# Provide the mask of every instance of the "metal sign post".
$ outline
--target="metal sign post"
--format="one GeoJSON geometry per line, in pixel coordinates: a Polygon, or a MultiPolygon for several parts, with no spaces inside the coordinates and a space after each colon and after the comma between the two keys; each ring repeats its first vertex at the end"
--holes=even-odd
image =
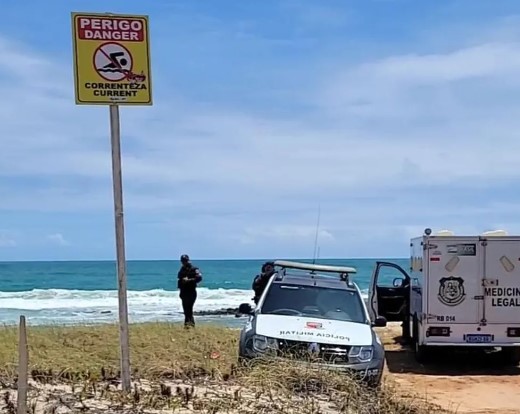
{"type": "Polygon", "coordinates": [[[109,105],[112,158],[112,169],[116,246],[120,341],[121,375],[122,389],[128,393],[131,389],[129,332],[124,226],[119,107],[123,105],[152,105],[150,56],[148,16],[99,13],[78,13],[72,12],[74,67],[75,97],[77,105],[109,105]]]}
{"type": "Polygon", "coordinates": [[[121,373],[123,391],[130,391],[131,386],[130,377],[129,335],[128,322],[127,289],[125,248],[123,203],[122,176],[121,159],[119,106],[114,104],[109,106],[110,112],[110,124],[112,155],[112,167],[113,189],[115,221],[116,250],[117,260],[118,297],[119,311],[120,343],[121,373]]]}
{"type": "Polygon", "coordinates": [[[24,315],[20,316],[19,329],[18,360],[18,369],[17,392],[17,414],[27,414],[27,403],[28,381],[28,350],[26,326],[26,320],[24,315]]]}

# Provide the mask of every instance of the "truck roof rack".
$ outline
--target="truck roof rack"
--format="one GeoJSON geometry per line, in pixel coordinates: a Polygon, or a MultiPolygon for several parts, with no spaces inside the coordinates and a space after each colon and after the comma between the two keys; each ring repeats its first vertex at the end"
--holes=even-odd
{"type": "Polygon", "coordinates": [[[283,281],[287,269],[297,269],[310,271],[310,275],[311,279],[314,279],[314,285],[316,285],[316,276],[331,277],[328,275],[317,275],[316,272],[327,273],[334,273],[339,274],[339,278],[341,281],[346,283],[349,288],[354,288],[354,285],[348,276],[353,273],[357,273],[356,269],[352,267],[342,266],[322,265],[309,263],[281,260],[277,260],[273,262],[276,268],[280,266],[281,270],[276,272],[275,280],[279,281],[283,281]]]}
{"type": "Polygon", "coordinates": [[[356,269],[352,267],[342,266],[337,266],[316,264],[300,262],[281,260],[275,260],[274,265],[279,267],[292,269],[309,270],[312,272],[321,272],[347,274],[353,273],[357,273],[356,269]]]}
{"type": "Polygon", "coordinates": [[[351,273],[357,273],[357,271],[354,267],[344,266],[316,265],[318,264],[299,262],[295,262],[288,260],[275,260],[274,265],[281,268],[276,274],[275,280],[282,281],[286,274],[287,269],[309,270],[311,279],[314,279],[314,285],[316,285],[316,276],[330,277],[330,275],[322,275],[316,274],[316,272],[327,273],[339,273],[339,278],[341,281],[346,283],[349,288],[355,287],[349,277],[351,273]]]}

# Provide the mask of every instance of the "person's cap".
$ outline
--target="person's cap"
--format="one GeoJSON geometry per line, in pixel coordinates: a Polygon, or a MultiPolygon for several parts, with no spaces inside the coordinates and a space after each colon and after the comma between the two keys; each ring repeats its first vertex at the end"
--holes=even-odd
{"type": "Polygon", "coordinates": [[[180,261],[183,262],[188,262],[190,260],[188,255],[187,254],[183,254],[182,256],[181,254],[180,261]]]}

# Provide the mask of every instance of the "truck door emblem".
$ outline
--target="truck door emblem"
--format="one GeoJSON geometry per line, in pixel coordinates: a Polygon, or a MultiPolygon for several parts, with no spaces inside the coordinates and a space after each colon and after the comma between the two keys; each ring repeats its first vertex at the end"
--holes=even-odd
{"type": "Polygon", "coordinates": [[[466,296],[463,284],[464,282],[463,278],[450,276],[450,277],[440,279],[440,284],[438,294],[438,300],[447,306],[456,306],[463,302],[466,296]]]}

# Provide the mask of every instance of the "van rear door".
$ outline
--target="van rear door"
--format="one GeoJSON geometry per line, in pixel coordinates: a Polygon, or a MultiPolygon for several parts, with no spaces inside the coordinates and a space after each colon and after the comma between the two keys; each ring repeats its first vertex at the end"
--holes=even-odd
{"type": "Polygon", "coordinates": [[[485,253],[484,301],[483,318],[488,324],[520,324],[520,238],[508,238],[494,239],[490,237],[483,243],[485,244],[482,248],[485,253]]]}
{"type": "Polygon", "coordinates": [[[427,306],[427,323],[444,324],[471,324],[480,322],[480,310],[482,306],[481,248],[478,237],[459,237],[437,236],[427,239],[428,246],[425,250],[428,269],[427,288],[428,295],[427,306]]]}

